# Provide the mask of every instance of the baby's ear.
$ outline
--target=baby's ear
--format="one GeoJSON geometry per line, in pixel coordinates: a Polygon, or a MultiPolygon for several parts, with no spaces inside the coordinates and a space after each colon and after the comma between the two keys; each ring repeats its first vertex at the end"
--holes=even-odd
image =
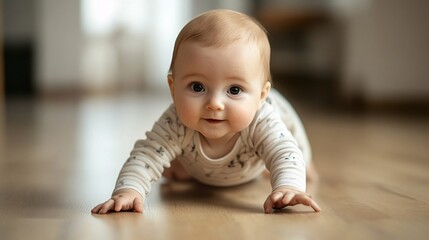
{"type": "Polygon", "coordinates": [[[168,79],[168,83],[170,91],[171,96],[172,96],[174,102],[174,86],[173,81],[174,79],[172,74],[170,72],[167,77],[168,79]]]}
{"type": "Polygon", "coordinates": [[[268,80],[264,85],[261,92],[260,101],[260,107],[266,99],[271,88],[271,84],[268,80]]]}

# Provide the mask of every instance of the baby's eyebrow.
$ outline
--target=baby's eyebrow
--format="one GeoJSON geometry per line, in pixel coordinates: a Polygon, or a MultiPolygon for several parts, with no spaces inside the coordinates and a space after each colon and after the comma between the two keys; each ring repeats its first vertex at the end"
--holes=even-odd
{"type": "Polygon", "coordinates": [[[239,77],[230,77],[226,78],[226,79],[231,82],[239,85],[244,87],[247,86],[252,85],[254,84],[253,80],[251,81],[245,78],[239,77]]]}
{"type": "Polygon", "coordinates": [[[225,79],[236,81],[243,82],[247,82],[244,78],[236,76],[230,76],[232,77],[228,77],[225,79]]]}
{"type": "Polygon", "coordinates": [[[181,79],[196,78],[196,77],[199,78],[205,78],[207,77],[203,74],[199,73],[187,73],[189,74],[185,74],[181,79]]]}

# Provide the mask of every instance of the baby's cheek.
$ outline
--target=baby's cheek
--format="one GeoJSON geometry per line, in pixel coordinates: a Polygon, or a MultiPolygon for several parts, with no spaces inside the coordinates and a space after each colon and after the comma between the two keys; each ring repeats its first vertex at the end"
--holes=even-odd
{"type": "Polygon", "coordinates": [[[236,131],[240,131],[248,127],[252,121],[255,115],[256,111],[255,109],[252,109],[252,107],[243,105],[242,107],[239,107],[234,110],[234,113],[230,120],[231,120],[231,124],[236,131]]]}
{"type": "Polygon", "coordinates": [[[195,113],[194,114],[193,108],[188,106],[189,107],[184,107],[179,110],[178,108],[178,114],[179,118],[181,121],[185,126],[193,128],[193,126],[195,123],[196,119],[198,119],[198,118],[195,113]]]}

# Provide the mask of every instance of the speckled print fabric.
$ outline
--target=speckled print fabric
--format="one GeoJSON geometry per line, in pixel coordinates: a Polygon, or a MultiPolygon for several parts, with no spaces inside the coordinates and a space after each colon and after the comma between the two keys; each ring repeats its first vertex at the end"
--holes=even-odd
{"type": "Polygon", "coordinates": [[[186,128],[180,121],[176,113],[174,105],[170,106],[155,124],[151,131],[146,133],[146,139],[137,141],[128,159],[124,164],[119,175],[114,192],[124,188],[131,188],[139,192],[144,196],[150,192],[152,182],[157,181],[161,176],[164,168],[169,167],[172,160],[177,158],[192,176],[203,183],[216,186],[232,186],[247,182],[257,177],[266,168],[271,172],[271,182],[273,189],[286,185],[294,186],[305,192],[305,166],[311,159],[310,147],[301,122],[296,113],[287,101],[276,91],[272,90],[267,100],[263,105],[248,128],[242,131],[231,152],[220,158],[215,159],[207,157],[202,149],[199,132],[186,128]]]}

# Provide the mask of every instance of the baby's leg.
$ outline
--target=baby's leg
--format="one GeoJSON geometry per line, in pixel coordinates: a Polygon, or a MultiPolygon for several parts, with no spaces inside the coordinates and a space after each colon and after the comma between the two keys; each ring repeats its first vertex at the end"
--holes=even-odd
{"type": "Polygon", "coordinates": [[[187,173],[187,172],[183,167],[181,163],[176,159],[172,161],[171,164],[170,168],[166,168],[163,173],[163,176],[169,179],[181,181],[188,181],[194,178],[187,173]]]}

